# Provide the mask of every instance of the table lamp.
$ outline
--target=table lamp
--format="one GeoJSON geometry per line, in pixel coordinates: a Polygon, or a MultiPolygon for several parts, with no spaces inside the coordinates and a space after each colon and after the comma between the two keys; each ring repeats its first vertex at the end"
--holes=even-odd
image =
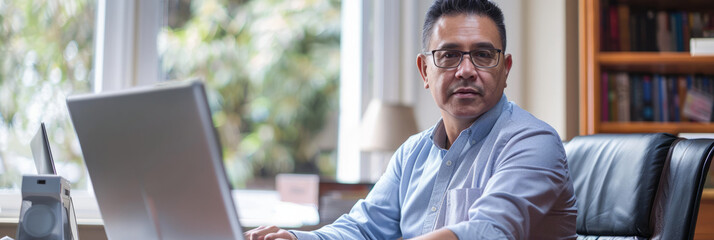
{"type": "Polygon", "coordinates": [[[369,171],[366,175],[369,175],[369,181],[375,181],[382,174],[391,154],[410,136],[418,132],[416,121],[414,115],[413,107],[395,103],[389,103],[375,99],[370,102],[366,111],[361,126],[360,150],[367,152],[374,153],[370,162],[362,169],[369,171]],[[381,158],[374,160],[375,155],[381,155],[381,158]]]}

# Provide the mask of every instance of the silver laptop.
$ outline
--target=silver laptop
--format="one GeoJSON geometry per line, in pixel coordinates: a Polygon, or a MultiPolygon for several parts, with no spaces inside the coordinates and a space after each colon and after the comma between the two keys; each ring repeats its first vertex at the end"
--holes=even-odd
{"type": "Polygon", "coordinates": [[[42,122],[38,131],[35,135],[31,141],[31,149],[35,164],[38,174],[48,174],[55,175],[56,173],[54,162],[52,158],[51,150],[47,135],[45,126],[44,122],[42,122]]]}
{"type": "Polygon", "coordinates": [[[144,87],[117,92],[68,97],[67,102],[73,124],[76,130],[109,239],[243,239],[241,228],[222,161],[221,148],[212,121],[203,84],[197,81],[175,83],[162,86],[144,87]]]}

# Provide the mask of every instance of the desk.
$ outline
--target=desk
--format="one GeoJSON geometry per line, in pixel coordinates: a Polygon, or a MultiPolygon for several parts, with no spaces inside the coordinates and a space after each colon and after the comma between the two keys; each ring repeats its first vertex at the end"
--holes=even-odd
{"type": "MultiPolygon", "coordinates": [[[[306,229],[310,230],[314,228],[309,226],[319,224],[319,215],[316,206],[306,206],[292,203],[280,202],[277,191],[261,190],[232,190],[235,205],[238,211],[241,224],[245,229],[250,229],[262,225],[275,225],[283,228],[300,229],[306,229]]],[[[81,239],[107,239],[97,206],[93,196],[87,196],[80,194],[73,194],[73,199],[78,217],[78,231],[81,239]]],[[[7,236],[15,238],[19,213],[21,198],[18,192],[12,194],[5,192],[7,198],[16,203],[18,209],[6,207],[13,204],[4,205],[2,209],[2,216],[0,216],[0,237],[7,236]]],[[[72,193],[81,193],[79,191],[72,193]]]]}
{"type": "Polygon", "coordinates": [[[320,219],[316,206],[310,206],[280,201],[279,192],[268,190],[233,190],[233,197],[238,211],[241,224],[244,228],[251,228],[263,225],[274,225],[283,228],[300,228],[307,225],[317,225],[320,219]]]}

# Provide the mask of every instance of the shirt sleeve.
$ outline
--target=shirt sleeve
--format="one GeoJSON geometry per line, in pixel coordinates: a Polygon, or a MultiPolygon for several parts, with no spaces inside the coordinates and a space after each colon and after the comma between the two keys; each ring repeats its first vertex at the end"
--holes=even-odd
{"type": "Polygon", "coordinates": [[[445,227],[457,235],[459,239],[529,239],[530,229],[544,217],[558,200],[568,182],[567,166],[564,149],[558,135],[551,129],[536,130],[517,131],[513,136],[495,144],[492,153],[496,158],[492,177],[486,184],[481,197],[474,202],[468,210],[469,220],[445,227]]]}
{"type": "Polygon", "coordinates": [[[311,232],[297,231],[291,231],[296,235],[299,240],[326,239],[396,239],[400,237],[401,233],[399,225],[400,217],[400,201],[399,190],[401,175],[403,158],[406,151],[405,146],[409,145],[408,141],[398,149],[392,157],[384,173],[380,178],[364,200],[359,200],[353,207],[349,213],[342,216],[333,223],[322,228],[311,232]]]}

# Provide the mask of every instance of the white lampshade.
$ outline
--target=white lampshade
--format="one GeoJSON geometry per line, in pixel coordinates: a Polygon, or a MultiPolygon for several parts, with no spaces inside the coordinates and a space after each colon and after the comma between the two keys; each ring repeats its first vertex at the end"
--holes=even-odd
{"type": "Polygon", "coordinates": [[[410,136],[418,132],[418,130],[414,115],[414,111],[412,107],[399,104],[383,102],[379,100],[372,100],[369,105],[364,116],[361,126],[361,144],[360,149],[363,151],[394,151],[410,136]]]}

